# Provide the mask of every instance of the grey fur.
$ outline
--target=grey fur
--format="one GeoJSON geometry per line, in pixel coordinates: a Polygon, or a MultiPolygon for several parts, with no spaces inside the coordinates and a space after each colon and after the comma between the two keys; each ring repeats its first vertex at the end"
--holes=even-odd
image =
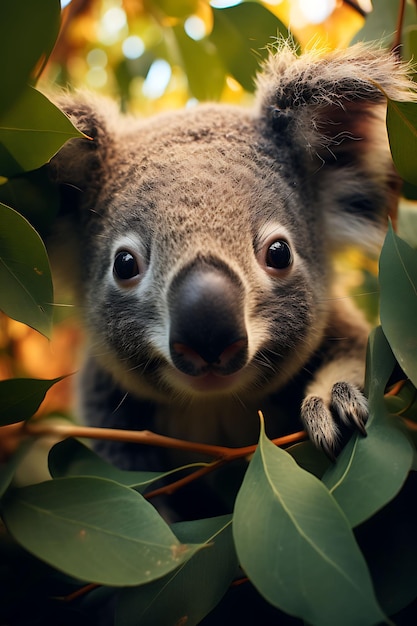
{"type": "MultiPolygon", "coordinates": [[[[273,54],[258,77],[258,94],[254,110],[212,104],[142,120],[120,116],[113,104],[84,95],[63,97],[59,104],[91,139],[70,140],[51,163],[51,173],[60,184],[81,190],[80,196],[59,220],[50,251],[66,281],[73,285],[88,334],[88,355],[80,380],[80,414],[89,424],[152,429],[168,435],[223,445],[243,445],[257,442],[259,408],[267,418],[267,433],[273,437],[288,428],[296,429],[299,411],[312,440],[334,457],[340,446],[340,432],[346,425],[363,431],[366,420],[366,401],[361,394],[368,326],[348,300],[333,298],[331,253],[342,245],[379,246],[389,210],[396,202],[398,183],[390,158],[385,128],[385,98],[378,85],[395,99],[408,99],[410,84],[404,67],[391,55],[359,46],[323,56],[315,52],[298,57],[285,44],[273,54]],[[236,319],[244,318],[247,331],[246,364],[217,386],[200,390],[193,377],[174,368],[170,343],[170,310],[176,281],[196,267],[216,269],[235,290],[236,319]],[[122,248],[138,258],[141,274],[131,283],[119,285],[112,271],[115,254],[122,248]],[[265,242],[279,238],[289,243],[293,257],[290,267],[281,271],[265,267],[265,242]],[[290,424],[285,424],[283,414],[290,416],[290,424]]],[[[114,444],[104,452],[124,468],[163,466],[162,455],[114,444]]]]}

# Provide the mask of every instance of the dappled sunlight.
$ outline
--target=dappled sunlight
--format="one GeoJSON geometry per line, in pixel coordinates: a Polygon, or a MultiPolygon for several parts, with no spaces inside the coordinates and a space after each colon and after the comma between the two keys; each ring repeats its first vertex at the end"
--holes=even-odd
{"type": "MultiPolygon", "coordinates": [[[[120,99],[125,107],[145,115],[169,108],[181,108],[191,97],[217,99],[227,102],[245,101],[247,94],[241,92],[239,100],[236,90],[229,88],[230,73],[217,57],[211,38],[214,24],[213,10],[233,8],[242,3],[231,0],[183,0],[179,3],[172,0],[157,0],[145,3],[140,0],[89,0],[84,2],[73,0],[64,10],[64,24],[59,41],[43,79],[47,83],[52,81],[75,87],[86,87],[120,99]],[[205,82],[205,70],[202,64],[200,77],[190,82],[190,72],[199,72],[189,67],[192,62],[203,64],[212,63],[212,73],[217,66],[217,77],[208,78],[217,82],[217,87],[201,89],[195,81],[205,82]],[[186,57],[191,52],[186,41],[194,42],[195,60],[186,57]],[[213,58],[204,60],[207,54],[213,58]]],[[[304,48],[322,46],[329,48],[346,46],[365,21],[360,11],[338,0],[316,0],[312,3],[301,0],[264,0],[261,4],[284,23],[304,48]]],[[[272,27],[269,44],[273,44],[279,29],[272,27]]],[[[253,54],[258,54],[255,43],[253,54]]]]}

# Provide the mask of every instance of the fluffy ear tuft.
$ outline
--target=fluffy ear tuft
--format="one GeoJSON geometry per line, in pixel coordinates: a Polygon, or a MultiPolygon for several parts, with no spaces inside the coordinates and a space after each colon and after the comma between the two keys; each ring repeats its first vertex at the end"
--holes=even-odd
{"type": "MultiPolygon", "coordinates": [[[[347,49],[328,52],[314,50],[298,55],[288,42],[282,42],[275,53],[269,57],[257,79],[258,104],[262,115],[270,119],[273,126],[278,126],[279,130],[291,124],[291,132],[296,132],[305,139],[307,147],[317,150],[329,148],[342,142],[347,136],[347,131],[336,126],[342,123],[343,116],[363,110],[368,111],[378,104],[385,104],[384,92],[391,98],[397,100],[416,100],[415,87],[407,75],[407,66],[394,55],[382,49],[358,44],[347,49]]],[[[354,123],[355,119],[347,121],[354,123]]]]}
{"type": "Polygon", "coordinates": [[[109,100],[80,92],[74,95],[64,94],[55,99],[55,103],[88,138],[76,138],[69,141],[65,144],[50,162],[49,167],[52,178],[59,184],[77,189],[87,196],[86,200],[90,202],[100,187],[100,181],[110,162],[113,143],[113,120],[117,119],[118,111],[117,106],[109,100]]]}
{"type": "Polygon", "coordinates": [[[305,172],[315,178],[315,187],[320,195],[329,225],[329,239],[336,246],[353,243],[372,248],[381,225],[385,223],[387,215],[395,211],[400,184],[392,163],[385,125],[386,103],[385,95],[396,100],[417,100],[415,86],[407,75],[408,67],[389,52],[360,44],[347,49],[323,53],[316,50],[298,56],[288,43],[282,43],[275,54],[270,56],[257,80],[258,112],[277,143],[293,152],[298,164],[302,163],[305,172]]]}
{"type": "Polygon", "coordinates": [[[111,102],[90,94],[78,93],[74,95],[64,94],[54,99],[56,104],[68,115],[75,126],[90,138],[75,138],[68,141],[49,162],[48,168],[51,179],[61,187],[61,202],[59,215],[46,242],[55,276],[65,287],[73,289],[75,293],[80,293],[82,288],[82,260],[85,253],[81,240],[89,228],[98,196],[106,179],[106,174],[114,166],[113,157],[118,114],[117,106],[111,102]]]}

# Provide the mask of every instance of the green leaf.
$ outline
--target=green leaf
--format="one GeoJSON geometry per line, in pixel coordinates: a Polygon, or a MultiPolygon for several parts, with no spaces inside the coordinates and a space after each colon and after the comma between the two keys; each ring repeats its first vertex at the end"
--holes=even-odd
{"type": "Polygon", "coordinates": [[[153,0],[153,4],[161,11],[166,15],[170,17],[183,18],[188,16],[197,12],[198,8],[198,0],[153,0]]]}
{"type": "MultiPolygon", "coordinates": [[[[417,552],[417,535],[415,531],[417,519],[417,501],[415,497],[417,482],[417,475],[413,472],[409,477],[404,487],[395,499],[374,516],[355,530],[356,537],[365,557],[373,579],[376,593],[382,607],[391,616],[410,604],[417,597],[417,571],[415,560],[417,552]]],[[[413,624],[415,620],[409,621],[401,619],[397,621],[394,616],[395,624],[413,624]]],[[[415,618],[415,609],[413,614],[415,618]]]]}
{"type": "Polygon", "coordinates": [[[57,152],[68,139],[83,136],[60,110],[42,94],[33,88],[27,87],[22,93],[11,109],[0,118],[0,145],[2,149],[0,153],[0,175],[8,178],[41,167],[57,152]]]}
{"type": "Polygon", "coordinates": [[[50,473],[53,478],[59,478],[81,476],[89,476],[105,478],[126,486],[131,487],[142,493],[153,483],[190,467],[199,467],[205,464],[194,464],[190,466],[181,467],[167,472],[133,471],[121,470],[105,461],[89,448],[76,439],[69,438],[54,445],[49,452],[48,463],[50,473]]]}
{"type": "Polygon", "coordinates": [[[124,589],[119,596],[116,611],[116,626],[144,626],[175,625],[186,622],[187,626],[198,624],[218,603],[228,588],[236,573],[238,565],[232,537],[231,515],[175,524],[171,527],[181,542],[205,544],[206,549],[200,551],[171,574],[160,580],[140,588],[124,589]]]}
{"type": "Polygon", "coordinates": [[[255,87],[254,78],[260,67],[260,62],[268,56],[267,46],[271,45],[276,39],[280,32],[284,38],[288,38],[288,30],[276,16],[260,4],[253,2],[245,2],[234,6],[222,9],[213,9],[214,23],[212,32],[209,37],[210,41],[216,46],[219,55],[229,73],[249,92],[253,92],[255,87]]]}
{"type": "MultiPolygon", "coordinates": [[[[356,34],[351,43],[362,42],[376,42],[390,48],[393,43],[395,31],[400,5],[403,0],[373,0],[372,4],[373,10],[368,14],[363,28],[356,34]]],[[[414,7],[407,3],[405,3],[404,25],[415,23],[415,12],[414,7]]]]}
{"type": "Polygon", "coordinates": [[[262,427],[259,445],[249,466],[235,505],[233,528],[236,548],[241,565],[258,590],[268,601],[291,615],[299,617],[308,623],[323,626],[351,626],[355,624],[376,624],[386,620],[377,603],[368,570],[346,518],[322,482],[309,473],[299,468],[290,455],[275,446],[266,438],[262,427]]]}
{"type": "Polygon", "coordinates": [[[9,207],[0,203],[0,309],[10,317],[31,326],[46,336],[50,335],[52,323],[52,313],[53,291],[51,273],[45,246],[37,233],[25,218],[9,207]]]}
{"type": "Polygon", "coordinates": [[[147,486],[150,480],[154,480],[162,475],[156,472],[151,472],[129,471],[121,470],[105,461],[88,447],[76,439],[68,438],[54,445],[49,452],[48,463],[49,470],[53,478],[75,477],[88,476],[106,478],[123,485],[131,487],[140,484],[147,486]]]}
{"type": "Polygon", "coordinates": [[[290,454],[301,468],[311,473],[318,478],[321,478],[324,473],[331,463],[327,456],[310,441],[306,441],[304,442],[298,443],[286,448],[286,452],[290,454]]]}
{"type": "Polygon", "coordinates": [[[25,88],[30,79],[34,69],[40,59],[48,57],[53,47],[59,31],[61,9],[59,0],[37,0],[33,2],[26,0],[10,0],[2,3],[0,26],[0,57],[3,61],[0,66],[0,83],[2,87],[0,99],[0,116],[4,114],[16,100],[25,88]]]}
{"type": "Polygon", "coordinates": [[[323,481],[339,504],[353,527],[360,524],[384,506],[399,492],[405,481],[413,460],[413,449],[407,437],[400,428],[400,423],[394,418],[389,417],[384,402],[384,392],[386,384],[394,368],[395,360],[380,327],[370,335],[367,368],[367,381],[370,415],[367,426],[367,438],[355,434],[340,455],[336,463],[330,467],[323,477],[323,481]]]}
{"type": "Polygon", "coordinates": [[[417,391],[413,384],[408,380],[402,384],[401,388],[396,391],[395,395],[389,395],[385,396],[385,405],[388,411],[391,415],[395,415],[408,418],[417,423],[417,391]]]}
{"type": "Polygon", "coordinates": [[[16,423],[28,419],[36,412],[43,401],[48,390],[56,383],[65,377],[59,377],[54,379],[49,380],[22,378],[18,378],[0,381],[0,425],[3,426],[9,424],[16,423]]]}
{"type": "MultiPolygon", "coordinates": [[[[400,199],[400,205],[398,215],[398,229],[397,234],[413,248],[417,248],[417,214],[415,202],[411,203],[400,199]]],[[[417,194],[416,199],[417,201],[417,194]]]]}
{"type": "Polygon", "coordinates": [[[206,38],[196,42],[186,34],[182,25],[178,25],[173,28],[187,76],[190,92],[199,100],[219,100],[225,83],[225,71],[215,47],[206,38]]]}
{"type": "MultiPolygon", "coordinates": [[[[410,25],[403,29],[403,40],[402,59],[405,61],[410,61],[413,63],[416,56],[417,50],[417,27],[414,22],[414,25],[410,25]]],[[[414,71],[414,79],[415,81],[416,74],[415,67],[411,67],[414,71]]]]}
{"type": "Polygon", "coordinates": [[[388,136],[392,155],[395,166],[402,178],[415,185],[417,184],[417,102],[401,102],[392,100],[387,98],[387,124],[388,136]]]}
{"type": "Polygon", "coordinates": [[[380,314],[383,331],[400,366],[413,383],[417,387],[417,332],[416,328],[417,310],[417,252],[395,234],[390,225],[380,256],[380,270],[379,274],[380,290],[380,314]]]}
{"type": "Polygon", "coordinates": [[[58,212],[60,201],[59,188],[49,180],[46,168],[40,168],[40,169],[25,173],[24,175],[9,179],[8,181],[0,185],[0,202],[13,208],[23,215],[40,234],[48,233],[53,219],[58,212]]]}
{"type": "Polygon", "coordinates": [[[77,579],[113,586],[136,585],[146,583],[163,576],[191,557],[199,547],[182,545],[151,504],[135,491],[110,481],[99,478],[80,478],[76,477],[53,480],[16,490],[6,499],[3,509],[3,519],[10,533],[24,548],[45,562],[77,579]]]}

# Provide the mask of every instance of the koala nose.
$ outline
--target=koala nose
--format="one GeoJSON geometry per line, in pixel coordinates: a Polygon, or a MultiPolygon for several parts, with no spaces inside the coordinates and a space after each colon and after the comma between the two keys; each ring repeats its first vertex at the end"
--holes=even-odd
{"type": "Polygon", "coordinates": [[[170,328],[170,352],[173,363],[181,372],[195,376],[211,371],[224,375],[232,374],[242,368],[246,361],[248,342],[243,309],[243,290],[238,278],[219,268],[205,265],[187,268],[174,280],[169,293],[170,328]]]}

